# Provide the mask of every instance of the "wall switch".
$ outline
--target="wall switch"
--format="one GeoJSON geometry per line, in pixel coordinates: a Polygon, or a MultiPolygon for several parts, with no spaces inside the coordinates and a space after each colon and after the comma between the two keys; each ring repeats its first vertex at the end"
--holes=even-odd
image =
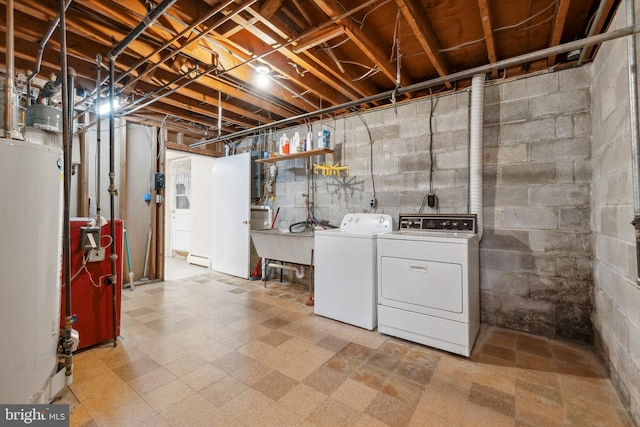
{"type": "Polygon", "coordinates": [[[100,227],[88,227],[81,227],[80,230],[81,235],[80,240],[81,245],[80,249],[85,251],[90,250],[95,248],[99,248],[100,244],[100,227]]]}

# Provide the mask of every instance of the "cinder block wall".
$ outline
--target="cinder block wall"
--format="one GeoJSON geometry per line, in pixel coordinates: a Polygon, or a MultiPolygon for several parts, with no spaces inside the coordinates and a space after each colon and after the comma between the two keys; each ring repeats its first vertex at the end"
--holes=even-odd
{"type": "MultiPolygon", "coordinates": [[[[618,39],[602,46],[592,67],[592,151],[593,155],[592,214],[594,234],[594,281],[595,309],[592,316],[597,345],[610,369],[611,377],[628,407],[636,425],[640,425],[640,290],[636,282],[637,277],[634,232],[631,222],[634,214],[631,163],[627,45],[627,39],[618,39]]],[[[626,7],[623,1],[610,30],[626,27],[626,7]]],[[[640,18],[637,7],[636,23],[640,18]]]]}
{"type": "Polygon", "coordinates": [[[481,246],[482,321],[544,335],[589,341],[593,338],[590,322],[592,278],[590,214],[590,74],[588,66],[577,69],[545,74],[491,86],[486,93],[484,160],[484,197],[486,231],[481,246]]]}
{"type": "MultiPolygon", "coordinates": [[[[578,69],[540,75],[518,80],[492,83],[486,87],[485,106],[484,180],[485,233],[481,245],[482,321],[544,335],[588,341],[592,339],[590,312],[592,305],[592,253],[590,221],[590,72],[588,66],[578,69]]],[[[418,212],[430,187],[438,195],[440,213],[464,213],[468,211],[468,131],[470,94],[468,90],[433,98],[433,117],[430,118],[431,100],[423,99],[392,107],[314,124],[314,133],[323,128],[331,131],[335,155],[313,158],[314,162],[338,163],[349,166],[349,176],[336,177],[312,176],[316,216],[337,225],[346,212],[370,212],[369,202],[375,190],[379,213],[390,213],[396,222],[399,213],[418,212]],[[428,178],[433,157],[433,184],[428,178]],[[433,138],[429,135],[432,122],[433,138]]],[[[304,201],[306,168],[304,158],[278,163],[277,197],[273,205],[281,208],[279,227],[284,228],[305,218],[304,201]]],[[[432,213],[437,211],[425,206],[423,212],[432,213]]],[[[291,136],[295,128],[286,132],[291,136]]]]}

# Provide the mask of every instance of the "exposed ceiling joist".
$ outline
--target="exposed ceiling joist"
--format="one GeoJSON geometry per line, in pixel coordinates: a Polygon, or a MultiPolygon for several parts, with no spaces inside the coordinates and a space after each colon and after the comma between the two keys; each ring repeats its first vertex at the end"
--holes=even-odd
{"type": "MultiPolygon", "coordinates": [[[[444,54],[440,52],[442,45],[424,9],[417,0],[396,0],[397,5],[401,9],[402,13],[429,59],[437,71],[439,76],[444,76],[452,73],[452,68],[444,54]]],[[[452,88],[449,82],[445,87],[452,88]]]]}
{"type": "MultiPolygon", "coordinates": [[[[494,63],[497,62],[498,58],[493,31],[491,8],[489,0],[478,0],[478,2],[483,29],[488,58],[490,63],[494,63]]],[[[491,73],[494,78],[499,74],[495,70],[491,73]]]]}

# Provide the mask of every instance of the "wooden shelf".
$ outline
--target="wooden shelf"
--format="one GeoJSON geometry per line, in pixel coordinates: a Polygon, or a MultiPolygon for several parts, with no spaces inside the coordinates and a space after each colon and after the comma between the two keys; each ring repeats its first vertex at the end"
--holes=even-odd
{"type": "Polygon", "coordinates": [[[299,152],[294,153],[285,155],[278,155],[274,157],[264,158],[256,160],[256,162],[265,163],[273,163],[281,161],[290,160],[300,158],[305,158],[320,155],[333,153],[333,150],[325,148],[318,148],[309,151],[299,152]]]}

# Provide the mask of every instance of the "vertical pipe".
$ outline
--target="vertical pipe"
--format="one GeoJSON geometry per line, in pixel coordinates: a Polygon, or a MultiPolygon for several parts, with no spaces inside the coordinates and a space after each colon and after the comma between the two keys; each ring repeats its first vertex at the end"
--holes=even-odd
{"type": "Polygon", "coordinates": [[[482,178],[483,148],[483,123],[484,101],[484,90],[485,74],[478,74],[473,76],[472,81],[470,119],[470,139],[469,148],[470,168],[469,175],[470,179],[469,184],[469,212],[477,215],[478,238],[482,239],[483,233],[483,198],[482,190],[483,182],[482,178]]]}
{"type": "Polygon", "coordinates": [[[101,176],[101,119],[100,114],[101,92],[101,86],[102,82],[101,78],[102,58],[99,54],[96,57],[97,70],[96,85],[96,101],[95,105],[96,127],[97,136],[96,139],[96,152],[97,156],[96,167],[96,221],[95,219],[96,226],[100,226],[101,208],[101,184],[100,180],[101,176]]]}
{"type": "Polygon", "coordinates": [[[13,119],[12,115],[13,109],[12,107],[13,103],[15,64],[14,59],[14,0],[7,0],[6,13],[7,13],[6,20],[6,69],[5,92],[4,130],[4,138],[11,138],[13,133],[13,119]]]}
{"type": "Polygon", "coordinates": [[[110,186],[109,184],[110,204],[110,235],[112,240],[110,260],[111,260],[111,274],[109,282],[112,287],[112,315],[113,337],[113,347],[117,346],[117,312],[118,308],[117,299],[117,273],[116,262],[117,258],[115,241],[115,198],[117,191],[115,184],[115,118],[114,103],[115,99],[114,95],[115,89],[115,57],[111,56],[109,64],[109,79],[110,83],[109,96],[109,176],[110,186]]]}
{"type": "Polygon", "coordinates": [[[71,308],[71,275],[70,236],[70,203],[72,163],[72,142],[69,137],[70,133],[69,115],[70,103],[68,85],[68,75],[66,51],[66,24],[64,2],[60,2],[60,58],[62,77],[62,98],[63,155],[64,162],[63,181],[64,208],[63,219],[63,246],[65,289],[65,323],[63,344],[65,365],[66,384],[72,383],[72,354],[71,350],[73,343],[71,336],[72,325],[71,308]]]}
{"type": "MultiPolygon", "coordinates": [[[[630,107],[630,130],[632,157],[632,178],[633,188],[634,218],[631,224],[635,227],[636,245],[637,275],[637,280],[640,284],[640,181],[639,177],[640,159],[640,144],[639,135],[640,135],[638,111],[637,65],[636,52],[636,37],[634,33],[627,37],[628,72],[630,107]]],[[[626,13],[627,24],[635,25],[635,4],[634,0],[626,0],[627,15],[626,13]]]]}

